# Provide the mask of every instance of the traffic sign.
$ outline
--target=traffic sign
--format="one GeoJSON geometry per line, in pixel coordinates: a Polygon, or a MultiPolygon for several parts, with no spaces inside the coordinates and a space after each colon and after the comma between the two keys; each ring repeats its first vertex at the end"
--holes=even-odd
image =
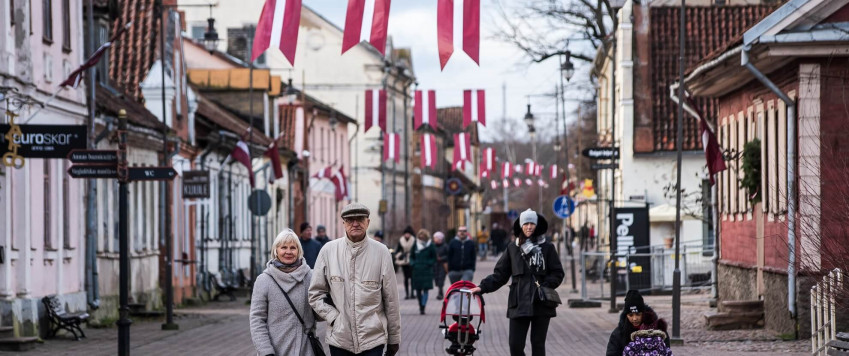
{"type": "Polygon", "coordinates": [[[261,216],[265,216],[270,209],[271,205],[271,198],[269,194],[264,190],[255,189],[250,195],[248,199],[248,207],[250,211],[256,215],[261,216]]]}
{"type": "Polygon", "coordinates": [[[102,164],[117,164],[118,158],[118,154],[116,150],[83,150],[75,149],[70,151],[67,157],[72,163],[102,164]]]}
{"type": "Polygon", "coordinates": [[[591,147],[583,150],[581,154],[588,158],[597,159],[615,159],[619,158],[619,147],[591,147]]]}
{"type": "Polygon", "coordinates": [[[574,212],[575,208],[575,202],[569,197],[565,195],[561,195],[556,198],[553,203],[553,210],[556,216],[563,219],[567,218],[574,212]]]}
{"type": "Polygon", "coordinates": [[[178,173],[171,167],[128,167],[128,178],[130,181],[147,180],[172,180],[178,173]]]}
{"type": "Polygon", "coordinates": [[[512,210],[509,210],[507,215],[508,217],[508,219],[513,220],[517,219],[520,215],[518,211],[516,210],[510,209],[512,210]]]}
{"type": "Polygon", "coordinates": [[[94,164],[96,165],[74,165],[68,168],[67,173],[74,178],[118,178],[117,166],[100,165],[94,164]]]}
{"type": "Polygon", "coordinates": [[[598,163],[595,163],[591,164],[591,170],[615,169],[618,168],[618,163],[608,163],[602,164],[598,163]]]}

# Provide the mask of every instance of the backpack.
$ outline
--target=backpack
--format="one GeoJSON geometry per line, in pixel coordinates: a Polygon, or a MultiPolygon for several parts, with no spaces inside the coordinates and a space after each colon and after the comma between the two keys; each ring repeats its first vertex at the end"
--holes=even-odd
{"type": "Polygon", "coordinates": [[[632,333],[631,336],[631,342],[623,349],[623,356],[639,356],[652,355],[671,356],[673,355],[671,349],[666,345],[665,340],[667,336],[665,332],[658,330],[640,330],[632,333]]]}

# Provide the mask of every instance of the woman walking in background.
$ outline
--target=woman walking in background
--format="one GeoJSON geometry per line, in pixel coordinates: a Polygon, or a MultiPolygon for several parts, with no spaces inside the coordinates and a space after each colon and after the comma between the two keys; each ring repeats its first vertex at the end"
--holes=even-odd
{"type": "Polygon", "coordinates": [[[404,280],[405,294],[406,294],[405,299],[415,299],[410,288],[410,283],[412,276],[412,269],[410,265],[410,254],[416,239],[412,238],[415,233],[411,227],[407,226],[404,231],[404,235],[400,238],[397,246],[395,250],[395,257],[396,265],[400,266],[402,270],[404,280]]]}
{"type": "Polygon", "coordinates": [[[271,258],[266,265],[266,269],[256,279],[251,297],[250,320],[251,336],[258,355],[314,355],[306,332],[314,332],[316,323],[312,309],[309,304],[307,291],[311,281],[312,271],[303,257],[303,252],[298,236],[290,229],[286,229],[277,236],[272,245],[271,258]]]}
{"type": "Polygon", "coordinates": [[[471,292],[488,293],[496,291],[512,279],[507,303],[508,307],[507,316],[510,320],[509,325],[509,347],[511,356],[523,356],[527,335],[530,327],[532,356],[545,356],[545,344],[550,318],[556,316],[556,305],[552,306],[539,298],[540,286],[555,289],[560,285],[564,277],[564,272],[554,246],[543,237],[549,225],[544,217],[528,209],[514,222],[513,233],[516,237],[516,242],[508,245],[505,253],[501,255],[492,274],[483,279],[477,288],[472,288],[471,292]]]}
{"type": "Polygon", "coordinates": [[[433,270],[437,259],[435,246],[431,243],[429,230],[424,229],[420,229],[416,235],[417,240],[411,251],[410,262],[412,269],[412,287],[415,291],[417,299],[419,303],[420,314],[424,314],[429,292],[433,287],[433,270]]]}
{"type": "Polygon", "coordinates": [[[444,242],[445,235],[440,231],[433,234],[433,242],[436,252],[436,262],[434,265],[434,282],[437,288],[438,292],[436,299],[441,301],[443,298],[443,288],[448,269],[447,264],[448,244],[444,242]]]}

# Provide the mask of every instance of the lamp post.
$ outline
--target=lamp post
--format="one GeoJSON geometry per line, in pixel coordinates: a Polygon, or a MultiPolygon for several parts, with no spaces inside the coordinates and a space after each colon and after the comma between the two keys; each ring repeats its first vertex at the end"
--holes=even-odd
{"type": "MultiPolygon", "coordinates": [[[[566,123],[565,96],[565,90],[564,79],[568,83],[574,74],[574,65],[571,61],[571,52],[567,50],[565,55],[565,60],[561,62],[560,69],[561,73],[560,84],[560,95],[563,124],[563,142],[565,154],[565,161],[564,168],[567,187],[570,181],[568,139],[568,126],[566,123]]],[[[574,256],[574,251],[569,247],[570,255],[570,260],[572,287],[572,292],[577,292],[576,272],[574,256]]],[[[560,152],[559,140],[555,147],[555,151],[560,152]]],[[[572,217],[570,214],[570,227],[572,224],[572,217]]],[[[566,243],[571,243],[571,241],[566,241],[566,243]]],[[[564,230],[564,236],[566,235],[564,230]]],[[[570,239],[572,238],[570,233],[570,239]]]]}
{"type": "MultiPolygon", "coordinates": [[[[530,102],[527,106],[527,112],[523,119],[525,123],[528,127],[528,131],[530,136],[532,149],[532,155],[535,165],[538,164],[537,160],[536,137],[536,132],[534,124],[534,117],[531,111],[531,107],[530,102]]],[[[538,183],[538,212],[541,213],[542,209],[542,192],[541,188],[538,183]]],[[[528,174],[532,174],[535,172],[528,172],[528,174]]]]}

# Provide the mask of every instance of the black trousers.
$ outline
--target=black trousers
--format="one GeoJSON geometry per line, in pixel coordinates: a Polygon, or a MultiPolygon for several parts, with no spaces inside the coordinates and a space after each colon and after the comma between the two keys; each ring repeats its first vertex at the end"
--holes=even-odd
{"type": "Polygon", "coordinates": [[[370,350],[366,350],[356,354],[353,353],[344,349],[333,347],[335,346],[329,346],[331,356],[382,356],[383,354],[384,344],[370,350]]]}
{"type": "Polygon", "coordinates": [[[407,297],[413,296],[411,288],[412,270],[412,266],[408,265],[402,265],[402,270],[404,281],[405,292],[407,297]]]}
{"type": "Polygon", "coordinates": [[[527,333],[530,327],[530,336],[532,356],[545,356],[545,345],[548,327],[549,327],[550,317],[521,317],[510,319],[509,326],[509,347],[511,356],[525,356],[524,350],[526,342],[527,333]]]}

